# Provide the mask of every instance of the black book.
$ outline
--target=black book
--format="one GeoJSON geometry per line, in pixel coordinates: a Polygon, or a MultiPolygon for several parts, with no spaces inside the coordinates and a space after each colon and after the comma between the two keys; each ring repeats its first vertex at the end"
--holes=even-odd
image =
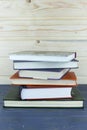
{"type": "Polygon", "coordinates": [[[71,91],[72,97],[71,99],[65,99],[49,100],[21,100],[20,97],[20,87],[12,87],[9,91],[7,95],[5,96],[3,100],[4,102],[3,106],[6,107],[21,107],[28,108],[26,107],[33,108],[83,108],[84,106],[83,102],[84,104],[84,102],[83,98],[80,93],[80,91],[75,87],[76,88],[72,88],[72,93],[71,91]]]}

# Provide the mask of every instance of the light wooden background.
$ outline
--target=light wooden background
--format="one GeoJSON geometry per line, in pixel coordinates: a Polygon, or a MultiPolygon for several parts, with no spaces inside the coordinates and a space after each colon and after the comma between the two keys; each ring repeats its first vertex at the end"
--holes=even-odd
{"type": "Polygon", "coordinates": [[[12,61],[9,60],[9,54],[13,52],[24,50],[41,50],[52,51],[50,50],[57,51],[61,51],[59,50],[66,51],[76,51],[77,53],[77,58],[79,61],[79,68],[74,70],[77,76],[77,80],[79,84],[87,84],[87,0],[0,0],[0,84],[9,84],[11,83],[9,77],[14,73],[12,61]]]}

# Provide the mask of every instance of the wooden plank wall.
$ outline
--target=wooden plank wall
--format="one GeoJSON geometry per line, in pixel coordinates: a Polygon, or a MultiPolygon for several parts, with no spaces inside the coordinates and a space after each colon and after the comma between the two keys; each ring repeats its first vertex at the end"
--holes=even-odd
{"type": "Polygon", "coordinates": [[[14,73],[12,61],[9,60],[9,53],[24,50],[43,50],[52,51],[50,50],[57,51],[61,50],[66,51],[76,51],[77,53],[77,58],[79,61],[79,69],[72,70],[76,72],[76,73],[79,85],[80,84],[87,84],[87,74],[86,70],[87,66],[87,0],[74,0],[76,1],[70,0],[0,0],[0,62],[0,84],[10,84],[10,80],[9,77],[14,73]]]}

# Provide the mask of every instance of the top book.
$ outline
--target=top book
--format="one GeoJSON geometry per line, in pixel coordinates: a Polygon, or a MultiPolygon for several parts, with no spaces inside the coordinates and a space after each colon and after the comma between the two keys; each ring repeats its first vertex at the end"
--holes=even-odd
{"type": "Polygon", "coordinates": [[[76,53],[74,52],[63,52],[55,51],[57,52],[53,51],[48,52],[50,51],[21,51],[19,52],[11,53],[10,55],[10,59],[14,61],[46,61],[51,62],[49,61],[56,62],[65,62],[73,60],[75,57],[76,59],[76,53]]]}

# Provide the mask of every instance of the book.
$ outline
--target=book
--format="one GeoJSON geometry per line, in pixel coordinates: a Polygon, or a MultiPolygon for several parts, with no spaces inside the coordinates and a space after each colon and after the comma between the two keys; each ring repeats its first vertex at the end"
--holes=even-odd
{"type": "Polygon", "coordinates": [[[18,68],[18,70],[22,69],[26,69],[24,70],[29,69],[44,69],[48,68],[46,69],[59,68],[78,68],[78,61],[76,60],[71,60],[73,61],[65,62],[42,62],[38,61],[40,62],[36,61],[13,61],[13,67],[16,71],[18,68]]]}
{"type": "Polygon", "coordinates": [[[59,79],[63,77],[70,69],[57,69],[53,68],[55,69],[46,69],[42,70],[44,69],[36,70],[20,70],[18,73],[20,78],[21,77],[26,77],[30,78],[43,79],[59,79]]]}
{"type": "Polygon", "coordinates": [[[10,59],[14,61],[14,60],[18,61],[16,60],[21,61],[47,61],[58,62],[56,61],[61,62],[65,62],[70,61],[76,58],[76,52],[65,52],[51,51],[50,52],[46,51],[21,51],[19,52],[11,53],[10,55],[10,59]]]}
{"type": "Polygon", "coordinates": [[[72,98],[70,99],[66,98],[68,99],[64,99],[50,100],[21,100],[20,97],[20,88],[18,87],[14,87],[10,88],[10,89],[6,95],[3,100],[3,106],[6,107],[17,107],[32,108],[83,108],[84,106],[84,100],[80,92],[76,87],[72,89],[71,94],[72,94],[72,98]]]}
{"type": "Polygon", "coordinates": [[[62,85],[67,86],[72,86],[70,85],[75,86],[77,85],[77,81],[76,83],[77,79],[76,76],[74,72],[67,72],[62,78],[58,80],[59,79],[48,79],[50,80],[46,79],[39,79],[31,78],[19,77],[18,71],[10,77],[12,84],[19,85],[51,85],[49,86],[54,85],[54,86],[57,85],[64,86],[62,85]]]}
{"type": "Polygon", "coordinates": [[[24,100],[28,99],[29,100],[35,100],[40,99],[38,100],[47,99],[51,99],[66,98],[72,98],[71,93],[72,87],[56,87],[58,88],[52,87],[54,88],[33,88],[35,89],[29,88],[22,88],[21,92],[20,96],[21,94],[21,99],[24,100]]]}

